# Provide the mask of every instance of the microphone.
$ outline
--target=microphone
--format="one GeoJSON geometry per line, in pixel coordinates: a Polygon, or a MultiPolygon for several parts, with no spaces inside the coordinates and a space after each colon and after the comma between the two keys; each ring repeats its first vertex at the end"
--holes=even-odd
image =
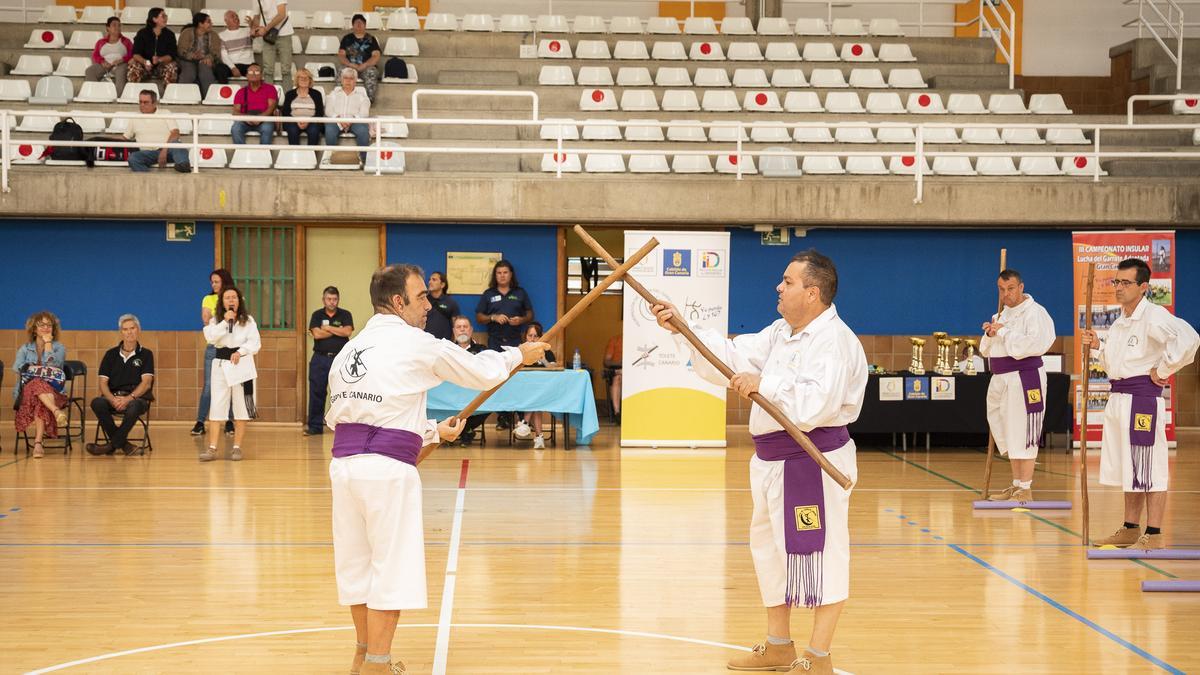
{"type": "MultiPolygon", "coordinates": [[[[229,319],[231,320],[227,320],[228,333],[232,334],[234,323],[234,319],[229,319]]],[[[226,307],[227,311],[233,311],[233,307],[226,307]]]]}

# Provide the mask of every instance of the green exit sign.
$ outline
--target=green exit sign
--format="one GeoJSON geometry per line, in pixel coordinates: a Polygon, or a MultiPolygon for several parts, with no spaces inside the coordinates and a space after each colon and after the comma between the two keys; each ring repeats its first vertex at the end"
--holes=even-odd
{"type": "Polygon", "coordinates": [[[196,233],[196,226],[195,222],[166,222],[166,228],[167,240],[175,242],[191,242],[196,233]]]}
{"type": "Polygon", "coordinates": [[[761,233],[761,244],[767,246],[785,246],[789,244],[790,240],[790,233],[788,228],[785,227],[781,228],[777,228],[761,233]]]}

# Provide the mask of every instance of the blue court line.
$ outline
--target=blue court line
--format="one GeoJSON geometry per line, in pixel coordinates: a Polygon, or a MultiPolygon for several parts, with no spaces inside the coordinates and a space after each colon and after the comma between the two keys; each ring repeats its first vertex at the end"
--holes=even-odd
{"type": "Polygon", "coordinates": [[[991,572],[1046,603],[1075,620],[1097,632],[1164,670],[1175,675],[1185,675],[1184,671],[1175,667],[1072,610],[1050,597],[1013,577],[984,560],[970,553],[956,544],[947,544],[949,548],[971,560],[991,572]]]}

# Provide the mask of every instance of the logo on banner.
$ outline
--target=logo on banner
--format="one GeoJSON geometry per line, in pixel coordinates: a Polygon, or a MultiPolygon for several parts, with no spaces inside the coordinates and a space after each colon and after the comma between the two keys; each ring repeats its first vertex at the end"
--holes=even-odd
{"type": "Polygon", "coordinates": [[[817,505],[795,506],[796,531],[808,531],[821,529],[819,510],[817,505]]]}
{"type": "Polygon", "coordinates": [[[899,401],[903,400],[904,385],[902,377],[881,377],[879,381],[879,401],[899,401]]]}
{"type": "MultiPolygon", "coordinates": [[[[657,260],[658,250],[653,250],[629,271],[639,277],[650,276],[657,276],[657,260]]],[[[626,259],[632,256],[638,249],[635,247],[627,250],[625,255],[626,259]]]]}
{"type": "Polygon", "coordinates": [[[955,381],[953,377],[932,377],[930,383],[932,400],[955,400],[955,381]]]}
{"type": "Polygon", "coordinates": [[[905,377],[905,391],[904,400],[929,400],[929,377],[905,377]]]}
{"type": "Polygon", "coordinates": [[[1149,414],[1135,414],[1134,419],[1134,427],[1136,431],[1148,432],[1152,430],[1152,422],[1153,416],[1149,414]]]}
{"type": "Polygon", "coordinates": [[[690,249],[663,249],[663,275],[669,277],[673,276],[678,277],[687,276],[691,276],[691,270],[692,262],[690,249]]]}
{"type": "Polygon", "coordinates": [[[697,276],[704,277],[721,277],[725,276],[726,268],[726,252],[715,250],[702,250],[697,252],[697,276]]]}

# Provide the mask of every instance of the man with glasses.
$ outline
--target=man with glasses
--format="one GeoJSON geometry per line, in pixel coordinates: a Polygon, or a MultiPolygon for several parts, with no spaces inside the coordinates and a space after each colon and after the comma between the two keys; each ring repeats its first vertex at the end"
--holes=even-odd
{"type": "Polygon", "coordinates": [[[1112,536],[1092,542],[1097,546],[1135,547],[1139,549],[1163,548],[1162,520],[1165,512],[1169,473],[1163,389],[1171,375],[1190,364],[1195,358],[1200,337],[1192,326],[1147,298],[1151,270],[1145,261],[1133,258],[1120,261],[1113,284],[1122,313],[1110,328],[1102,344],[1094,331],[1081,332],[1081,345],[1089,349],[1109,378],[1111,388],[1104,413],[1099,482],[1103,485],[1120,486],[1124,492],[1124,524],[1112,536]],[[1146,512],[1146,531],[1140,531],[1143,508],[1146,512]]]}
{"type": "Polygon", "coordinates": [[[980,354],[989,359],[989,368],[992,374],[986,398],[987,417],[992,437],[999,452],[1009,458],[1012,471],[1012,485],[990,496],[990,501],[1032,501],[1032,480],[1042,432],[1045,407],[1046,375],[1042,357],[1050,348],[1055,338],[1054,324],[1047,311],[1025,292],[1022,276],[1015,270],[1007,269],[1000,272],[997,283],[1002,310],[982,325],[983,336],[980,341],[980,354]]]}

